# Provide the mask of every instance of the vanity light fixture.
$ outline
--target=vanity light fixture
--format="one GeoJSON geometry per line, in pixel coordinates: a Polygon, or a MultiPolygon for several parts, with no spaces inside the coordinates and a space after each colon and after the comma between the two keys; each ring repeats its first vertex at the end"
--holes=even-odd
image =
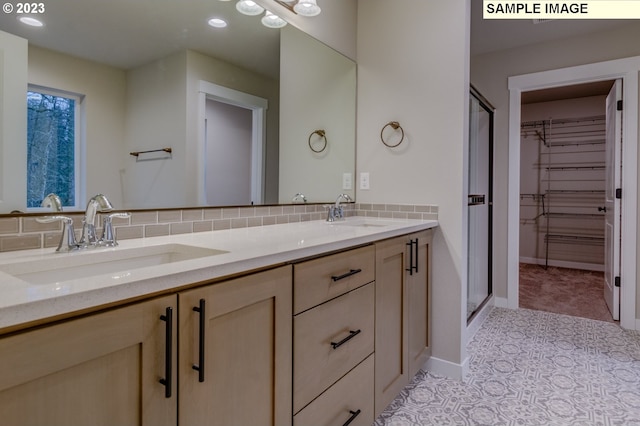
{"type": "Polygon", "coordinates": [[[297,4],[295,4],[293,8],[295,12],[302,16],[311,17],[318,15],[321,11],[320,7],[317,4],[317,0],[299,0],[297,4]]]}
{"type": "Polygon", "coordinates": [[[227,26],[227,22],[222,19],[218,18],[212,18],[208,20],[208,24],[213,27],[218,28],[223,28],[227,26]]]}
{"type": "Polygon", "coordinates": [[[20,22],[27,25],[35,27],[43,27],[44,23],[41,21],[35,18],[27,16],[22,16],[18,18],[20,22]]]}
{"type": "Polygon", "coordinates": [[[236,3],[236,9],[241,13],[246,15],[253,16],[261,14],[265,10],[263,8],[251,0],[241,0],[236,3]]]}
{"type": "Polygon", "coordinates": [[[261,20],[262,24],[267,27],[272,28],[281,28],[287,25],[287,22],[278,16],[267,10],[261,20]]]}

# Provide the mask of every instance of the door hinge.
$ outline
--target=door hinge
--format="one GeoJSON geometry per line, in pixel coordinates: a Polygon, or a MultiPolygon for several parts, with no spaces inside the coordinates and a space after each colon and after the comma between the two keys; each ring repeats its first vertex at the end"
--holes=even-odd
{"type": "Polygon", "coordinates": [[[621,188],[617,188],[615,192],[615,198],[617,199],[621,199],[622,195],[622,190],[621,188]]]}
{"type": "Polygon", "coordinates": [[[620,287],[621,285],[621,283],[620,276],[616,276],[614,279],[614,286],[616,287],[620,287]]]}
{"type": "Polygon", "coordinates": [[[622,100],[618,100],[617,103],[617,109],[618,111],[622,111],[623,109],[623,102],[622,100]]]}

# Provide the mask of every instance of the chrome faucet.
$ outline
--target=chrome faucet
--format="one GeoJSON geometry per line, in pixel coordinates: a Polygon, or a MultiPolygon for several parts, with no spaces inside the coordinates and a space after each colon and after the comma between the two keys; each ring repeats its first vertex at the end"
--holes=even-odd
{"type": "Polygon", "coordinates": [[[101,238],[95,243],[99,246],[106,247],[114,247],[118,245],[115,233],[113,229],[112,218],[128,218],[132,215],[127,212],[117,212],[115,213],[111,213],[107,215],[103,218],[103,230],[101,238]]]}
{"type": "Polygon", "coordinates": [[[292,199],[292,203],[294,203],[298,200],[302,200],[303,203],[307,203],[307,199],[305,195],[301,193],[296,193],[292,199]]]}
{"type": "Polygon", "coordinates": [[[91,246],[96,246],[97,241],[95,223],[95,217],[97,212],[108,212],[114,209],[108,199],[102,194],[97,194],[88,201],[83,222],[82,236],[79,243],[78,243],[81,248],[85,248],[91,246]]]}
{"type": "Polygon", "coordinates": [[[349,202],[353,201],[351,197],[346,194],[340,194],[337,198],[334,205],[328,207],[328,211],[327,222],[333,222],[337,219],[341,219],[344,218],[344,210],[342,205],[340,205],[340,201],[343,200],[349,202]]]}
{"type": "Polygon", "coordinates": [[[73,218],[61,215],[55,215],[53,216],[48,216],[36,218],[36,221],[40,223],[49,223],[57,221],[62,221],[63,227],[61,238],[58,246],[56,250],[58,252],[67,252],[79,249],[80,247],[76,240],[73,224],[73,218]]]}
{"type": "Polygon", "coordinates": [[[41,207],[50,208],[54,212],[60,212],[63,210],[62,207],[62,203],[60,198],[57,194],[53,193],[50,193],[43,199],[41,203],[41,207]]]}

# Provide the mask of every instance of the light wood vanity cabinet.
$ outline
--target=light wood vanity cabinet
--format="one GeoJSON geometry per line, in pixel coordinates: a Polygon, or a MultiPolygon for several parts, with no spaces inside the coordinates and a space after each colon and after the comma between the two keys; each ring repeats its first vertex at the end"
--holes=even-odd
{"type": "Polygon", "coordinates": [[[314,425],[370,425],[373,421],[373,378],[375,325],[374,321],[375,291],[374,275],[375,248],[371,245],[294,265],[294,369],[293,373],[294,393],[293,401],[295,426],[314,425]]]}
{"type": "Polygon", "coordinates": [[[375,389],[375,416],[379,415],[409,382],[430,356],[429,337],[429,307],[430,289],[429,282],[431,231],[428,230],[376,243],[376,284],[375,389]]]}
{"type": "Polygon", "coordinates": [[[177,416],[176,369],[171,367],[176,358],[176,345],[166,341],[168,335],[175,344],[176,329],[176,296],[168,296],[13,335],[0,339],[0,403],[1,423],[6,426],[143,425],[175,425],[177,416]],[[170,371],[171,393],[159,380],[166,380],[170,371]],[[167,307],[174,321],[167,321],[167,307]],[[170,361],[166,357],[166,347],[170,350],[170,361]]]}
{"type": "Polygon", "coordinates": [[[179,325],[180,344],[179,355],[179,425],[191,426],[202,425],[285,425],[291,423],[292,314],[291,265],[179,293],[180,320],[179,325]]]}
{"type": "Polygon", "coordinates": [[[429,273],[431,231],[427,230],[219,282],[21,332],[0,337],[0,410],[3,426],[140,425],[158,426],[233,425],[370,425],[429,357],[429,273]]]}

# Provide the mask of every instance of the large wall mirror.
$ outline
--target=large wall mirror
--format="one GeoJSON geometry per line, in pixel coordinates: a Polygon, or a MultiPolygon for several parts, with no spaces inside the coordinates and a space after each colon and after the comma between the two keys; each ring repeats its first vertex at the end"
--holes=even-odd
{"type": "MultiPolygon", "coordinates": [[[[262,26],[260,16],[244,16],[235,9],[235,1],[189,0],[179,2],[71,0],[44,3],[45,11],[38,16],[45,24],[37,28],[21,24],[16,13],[0,13],[0,93],[4,98],[0,110],[0,159],[4,169],[0,192],[0,214],[36,211],[27,207],[27,178],[46,165],[29,163],[27,149],[27,90],[37,93],[54,89],[54,95],[75,97],[74,113],[78,116],[75,183],[71,188],[76,209],[82,210],[87,199],[98,193],[106,194],[117,209],[141,209],[289,203],[298,192],[304,194],[308,202],[331,202],[341,193],[355,194],[348,184],[355,172],[355,127],[356,63],[290,25],[277,29],[262,26]],[[224,18],[228,26],[218,29],[207,24],[210,18],[224,18]]],[[[30,197],[35,199],[49,192],[43,185],[30,197]]]]}

